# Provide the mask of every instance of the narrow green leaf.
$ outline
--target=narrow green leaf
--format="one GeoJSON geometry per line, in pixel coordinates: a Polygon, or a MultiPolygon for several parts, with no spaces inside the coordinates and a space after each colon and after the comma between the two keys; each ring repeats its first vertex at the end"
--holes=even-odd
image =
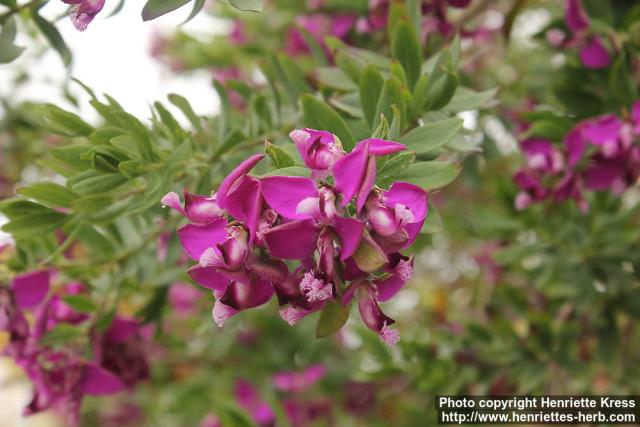
{"type": "Polygon", "coordinates": [[[457,88],[458,84],[458,77],[453,73],[449,71],[445,71],[442,75],[430,84],[426,94],[426,99],[425,108],[428,110],[439,110],[449,103],[457,88]]]}
{"type": "Polygon", "coordinates": [[[14,42],[16,34],[16,27],[15,20],[10,15],[4,22],[0,31],[0,64],[10,63],[21,55],[25,48],[15,45],[14,42]]]}
{"type": "Polygon", "coordinates": [[[43,234],[51,232],[62,226],[66,222],[69,217],[62,213],[54,211],[48,211],[50,212],[45,212],[27,215],[13,219],[2,227],[3,230],[16,236],[23,237],[41,236],[43,234]]]}
{"type": "Polygon", "coordinates": [[[264,177],[271,176],[294,176],[309,177],[310,172],[307,168],[300,166],[289,166],[291,167],[286,167],[274,170],[264,175],[264,177]]]}
{"type": "Polygon", "coordinates": [[[51,182],[38,182],[25,187],[20,188],[16,191],[24,196],[28,197],[52,207],[62,207],[69,208],[74,200],[77,196],[71,191],[65,187],[51,182]]]}
{"type": "Polygon", "coordinates": [[[428,123],[422,126],[416,127],[400,138],[399,142],[405,144],[407,148],[418,153],[426,153],[437,149],[443,146],[452,140],[460,130],[462,128],[463,120],[459,118],[455,117],[439,121],[428,123]]]}
{"type": "Polygon", "coordinates": [[[79,181],[71,186],[72,191],[76,192],[83,195],[86,194],[93,194],[106,192],[114,189],[126,182],[127,178],[119,174],[109,173],[104,174],[98,174],[79,181]]]}
{"type": "Polygon", "coordinates": [[[74,310],[81,313],[91,313],[96,311],[97,307],[95,303],[89,298],[85,296],[81,295],[67,295],[63,297],[64,302],[70,306],[74,310]]]}
{"type": "Polygon", "coordinates": [[[181,25],[183,25],[187,23],[197,16],[203,8],[206,2],[206,0],[194,0],[193,8],[192,9],[189,15],[186,19],[181,25]]]}
{"type": "Polygon", "coordinates": [[[497,92],[497,88],[479,92],[463,87],[459,87],[450,101],[443,109],[447,111],[455,113],[465,111],[475,110],[483,107],[494,98],[497,92]]]}
{"type": "Polygon", "coordinates": [[[294,166],[295,162],[293,158],[285,151],[281,148],[273,144],[268,141],[265,141],[265,152],[271,159],[276,169],[286,168],[294,166]]]}
{"type": "Polygon", "coordinates": [[[169,101],[178,108],[195,128],[197,131],[202,132],[203,130],[201,120],[199,116],[195,113],[186,97],[176,94],[169,94],[168,97],[169,101]]]}
{"type": "Polygon", "coordinates": [[[438,211],[433,204],[429,203],[428,208],[428,213],[423,226],[420,233],[429,234],[438,233],[443,230],[443,226],[441,217],[438,211]]]}
{"type": "Polygon", "coordinates": [[[230,0],[231,4],[238,9],[244,11],[248,11],[261,12],[263,9],[263,0],[230,0]]]}
{"type": "Polygon", "coordinates": [[[300,99],[302,104],[304,125],[308,127],[320,130],[325,130],[334,133],[341,140],[343,147],[347,152],[352,150],[355,145],[355,140],[349,129],[344,121],[334,109],[322,101],[309,94],[303,94],[300,99]]]}
{"type": "Polygon", "coordinates": [[[375,125],[377,126],[381,113],[386,117],[393,117],[393,111],[391,106],[395,104],[399,108],[401,115],[401,128],[404,128],[404,124],[406,123],[406,108],[407,110],[406,100],[402,90],[402,85],[396,78],[392,77],[385,82],[377,105],[376,120],[375,125]]]}
{"type": "Polygon", "coordinates": [[[419,186],[428,191],[441,188],[447,185],[455,180],[460,172],[460,165],[455,163],[450,163],[438,161],[431,161],[429,162],[420,162],[412,164],[405,170],[398,175],[397,180],[410,182],[419,186]]]}
{"type": "Polygon", "coordinates": [[[366,119],[371,128],[373,128],[376,117],[377,107],[384,83],[384,79],[382,75],[375,67],[370,65],[365,68],[361,74],[359,84],[361,105],[366,119]]]}
{"type": "Polygon", "coordinates": [[[72,55],[63,38],[55,26],[38,14],[37,9],[30,9],[31,15],[33,21],[51,45],[58,53],[66,66],[70,65],[72,59],[72,55]]]}
{"type": "Polygon", "coordinates": [[[412,25],[407,20],[401,20],[395,27],[393,40],[392,51],[393,56],[400,62],[405,72],[409,89],[413,89],[421,73],[422,57],[420,42],[418,37],[412,25]]]}
{"type": "Polygon", "coordinates": [[[323,338],[332,335],[342,328],[348,320],[350,312],[350,305],[343,305],[333,302],[331,302],[326,304],[321,312],[316,331],[316,338],[323,338]]]}
{"type": "Polygon", "coordinates": [[[142,17],[143,21],[147,21],[152,20],[158,17],[175,10],[183,6],[192,0],[148,0],[143,8],[142,13],[142,17]]]}
{"type": "Polygon", "coordinates": [[[40,343],[45,346],[56,347],[65,344],[82,336],[85,334],[85,329],[67,323],[58,323],[53,329],[48,332],[41,338],[40,343]]]}

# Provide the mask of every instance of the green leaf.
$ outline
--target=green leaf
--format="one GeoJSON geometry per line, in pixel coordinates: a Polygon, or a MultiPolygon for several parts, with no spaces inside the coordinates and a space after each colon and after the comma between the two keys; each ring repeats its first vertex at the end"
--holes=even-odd
{"type": "Polygon", "coordinates": [[[303,94],[300,99],[302,104],[303,114],[303,121],[305,126],[315,129],[328,131],[337,135],[341,142],[345,151],[349,152],[355,147],[355,140],[345,122],[334,109],[322,101],[309,94],[303,94]]]}
{"type": "Polygon", "coordinates": [[[422,57],[420,42],[412,25],[407,20],[402,20],[396,24],[394,32],[392,51],[394,58],[398,59],[404,70],[406,76],[409,89],[413,89],[421,73],[422,57]]]}
{"type": "Polygon", "coordinates": [[[315,75],[317,80],[322,86],[343,91],[353,91],[359,89],[352,79],[340,69],[335,67],[321,67],[316,69],[315,75]]]}
{"type": "Polygon", "coordinates": [[[289,166],[291,167],[286,167],[275,170],[263,175],[264,177],[271,176],[292,176],[309,177],[310,172],[307,168],[300,166],[289,166]]]}
{"type": "Polygon", "coordinates": [[[479,92],[463,87],[459,87],[450,101],[444,108],[444,110],[455,113],[463,111],[475,110],[483,107],[494,98],[498,90],[497,88],[479,92]]]}
{"type": "Polygon", "coordinates": [[[456,117],[434,122],[428,123],[422,126],[416,127],[399,139],[399,141],[407,146],[407,148],[418,153],[426,153],[437,149],[443,146],[452,140],[460,130],[462,128],[463,120],[456,117]]]}
{"type": "Polygon", "coordinates": [[[395,181],[399,173],[407,169],[415,160],[415,153],[409,151],[405,151],[391,156],[385,159],[384,163],[378,168],[378,172],[376,182],[380,187],[385,188],[395,181]]]}
{"type": "Polygon", "coordinates": [[[2,227],[2,230],[19,237],[30,237],[39,236],[53,231],[60,227],[67,221],[69,217],[62,213],[51,210],[49,211],[26,215],[13,219],[2,227]]]}
{"type": "Polygon", "coordinates": [[[300,26],[295,27],[302,36],[306,43],[317,65],[324,66],[328,65],[327,57],[323,48],[314,37],[310,34],[308,30],[300,26]]]}
{"type": "Polygon", "coordinates": [[[51,330],[44,335],[40,341],[43,346],[54,347],[65,344],[82,336],[86,333],[84,329],[67,323],[59,323],[51,330]]]}
{"type": "Polygon", "coordinates": [[[378,139],[389,139],[390,126],[389,125],[388,121],[384,115],[382,115],[380,119],[380,122],[378,126],[373,133],[372,132],[371,138],[378,139]]]}
{"type": "Polygon", "coordinates": [[[14,44],[16,33],[16,27],[15,20],[10,15],[4,22],[0,31],[0,64],[3,64],[11,62],[20,56],[25,49],[24,47],[20,47],[14,44]]]}
{"type": "Polygon", "coordinates": [[[410,110],[411,120],[413,120],[421,114],[423,108],[426,103],[427,99],[427,94],[429,87],[429,81],[430,83],[429,75],[423,73],[419,78],[411,94],[410,103],[410,110]]]}
{"type": "Polygon", "coordinates": [[[373,128],[375,122],[378,102],[384,83],[384,79],[381,73],[373,66],[370,65],[365,68],[361,74],[359,84],[361,105],[366,119],[371,128],[373,128]]]}
{"type": "Polygon", "coordinates": [[[64,302],[70,306],[74,310],[81,313],[91,313],[96,311],[97,307],[95,303],[89,298],[85,296],[81,295],[67,295],[63,297],[64,302]]]}
{"type": "Polygon", "coordinates": [[[419,186],[428,191],[444,187],[456,179],[460,171],[460,165],[455,163],[450,163],[438,161],[424,162],[414,163],[398,175],[397,180],[410,182],[419,186]]]}
{"type": "Polygon", "coordinates": [[[72,59],[72,55],[60,33],[54,25],[39,15],[36,9],[31,9],[31,15],[33,21],[51,45],[58,53],[66,66],[70,65],[72,59]]]}
{"type": "Polygon", "coordinates": [[[441,109],[446,105],[447,105],[452,98],[458,86],[458,77],[450,71],[445,71],[442,75],[430,84],[426,94],[426,99],[425,108],[428,110],[437,110],[441,109]]]}
{"type": "Polygon", "coordinates": [[[284,54],[278,54],[276,63],[278,72],[281,74],[282,82],[288,90],[293,103],[298,99],[301,94],[313,92],[307,81],[305,75],[301,70],[298,64],[290,57],[284,54]]]}
{"type": "Polygon", "coordinates": [[[169,94],[168,97],[169,101],[179,109],[189,121],[196,129],[197,131],[202,132],[203,130],[201,120],[199,116],[195,113],[186,97],[176,94],[169,94]]]}
{"type": "Polygon", "coordinates": [[[404,96],[401,83],[397,78],[393,77],[385,81],[376,109],[376,117],[375,126],[379,123],[380,114],[384,114],[385,117],[393,117],[393,113],[392,104],[399,108],[401,116],[401,129],[404,128],[404,124],[406,123],[406,114],[407,108],[405,96],[404,96]]]}
{"type": "Polygon", "coordinates": [[[248,11],[261,12],[263,9],[263,0],[230,0],[231,4],[236,8],[243,11],[248,11]]]}
{"type": "Polygon", "coordinates": [[[611,69],[609,81],[609,86],[611,94],[618,103],[628,107],[638,98],[638,92],[629,65],[627,64],[626,55],[623,54],[618,56],[611,69]]]}
{"type": "Polygon", "coordinates": [[[38,182],[25,187],[20,188],[16,191],[22,195],[33,199],[46,205],[54,207],[61,207],[70,208],[74,199],[77,197],[74,193],[65,187],[51,182],[38,182]]]}
{"type": "Polygon", "coordinates": [[[181,25],[183,25],[187,23],[197,16],[199,13],[203,8],[206,2],[206,0],[194,0],[194,2],[192,10],[189,15],[186,19],[181,25]]]}
{"type": "Polygon", "coordinates": [[[36,120],[42,127],[60,135],[71,136],[89,136],[94,132],[94,128],[83,120],[77,115],[71,112],[64,110],[53,104],[34,105],[34,115],[36,120]]]}
{"type": "Polygon", "coordinates": [[[359,269],[365,272],[373,272],[377,270],[387,263],[388,261],[384,253],[367,232],[365,230],[365,234],[357,250],[353,255],[354,260],[359,269]]]}
{"type": "Polygon", "coordinates": [[[323,338],[332,335],[342,328],[348,320],[350,312],[350,305],[343,305],[335,302],[331,302],[326,304],[321,312],[316,331],[316,338],[323,338]]]}
{"type": "Polygon", "coordinates": [[[143,21],[147,21],[152,20],[158,17],[175,10],[183,6],[192,0],[148,0],[143,8],[142,13],[142,17],[143,21]]]}
{"type": "Polygon", "coordinates": [[[114,189],[126,182],[127,178],[119,174],[110,173],[100,174],[91,175],[72,184],[71,186],[71,190],[81,195],[88,194],[94,194],[106,192],[114,189]]]}
{"type": "Polygon", "coordinates": [[[429,203],[428,208],[428,213],[423,226],[420,232],[426,234],[438,233],[443,230],[443,226],[441,217],[438,211],[433,204],[429,203]]]}
{"type": "Polygon", "coordinates": [[[271,159],[276,169],[286,168],[294,166],[295,162],[293,158],[285,151],[281,148],[267,141],[265,143],[265,152],[271,159]]]}

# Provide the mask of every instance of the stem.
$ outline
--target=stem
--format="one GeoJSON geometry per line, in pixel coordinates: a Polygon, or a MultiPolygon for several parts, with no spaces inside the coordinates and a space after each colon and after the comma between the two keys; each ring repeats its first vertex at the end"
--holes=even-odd
{"type": "Polygon", "coordinates": [[[9,17],[23,10],[28,8],[32,8],[40,4],[42,0],[32,0],[24,4],[20,5],[13,9],[11,9],[1,15],[0,16],[0,23],[2,22],[9,17]]]}

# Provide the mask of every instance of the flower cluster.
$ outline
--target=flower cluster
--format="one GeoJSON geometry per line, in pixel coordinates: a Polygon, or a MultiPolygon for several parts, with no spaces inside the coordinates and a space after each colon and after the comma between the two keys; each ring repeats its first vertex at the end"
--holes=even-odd
{"type": "Polygon", "coordinates": [[[585,67],[593,69],[598,69],[608,67],[611,61],[609,53],[600,36],[593,33],[588,15],[581,1],[582,0],[565,0],[565,19],[567,28],[571,32],[571,36],[567,38],[563,31],[557,28],[550,29],[546,34],[548,42],[553,46],[557,48],[563,48],[578,49],[580,60],[585,67]]]}
{"type": "Polygon", "coordinates": [[[212,290],[217,299],[213,309],[213,318],[219,326],[239,311],[265,304],[275,294],[281,307],[280,316],[292,325],[305,316],[323,309],[329,302],[348,306],[356,295],[362,321],[388,344],[394,344],[400,339],[397,332],[389,327],[395,322],[380,310],[377,302],[390,300],[412,276],[413,259],[399,253],[414,242],[427,216],[428,196],[424,190],[408,182],[394,182],[387,190],[376,187],[376,158],[405,150],[404,144],[380,139],[362,140],[349,154],[344,151],[338,138],[329,132],[303,128],[290,133],[310,176],[253,176],[248,173],[265,157],[257,153],[241,163],[223,180],[215,194],[210,197],[185,193],[183,206],[177,193],[169,193],[162,200],[163,205],[176,209],[191,222],[178,230],[179,239],[187,254],[198,263],[188,271],[194,281],[212,290]]]}
{"type": "Polygon", "coordinates": [[[75,310],[65,302],[62,296],[79,296],[85,292],[84,286],[73,282],[65,286],[62,293],[50,293],[50,271],[35,271],[14,277],[10,288],[0,287],[0,330],[9,333],[9,341],[2,354],[13,358],[17,365],[23,369],[33,384],[34,390],[32,399],[24,410],[25,415],[35,414],[48,409],[54,409],[67,416],[67,425],[73,426],[78,425],[80,408],[84,395],[104,395],[113,394],[132,387],[141,380],[146,379],[149,372],[140,325],[133,319],[115,316],[107,329],[102,332],[88,328],[86,347],[76,343],[62,347],[56,345],[51,339],[62,326],[82,328],[88,326],[89,316],[75,310]],[[83,347],[90,348],[89,356],[83,347]],[[32,317],[34,321],[30,323],[27,319],[32,317]]]}
{"type": "Polygon", "coordinates": [[[514,180],[521,190],[515,200],[515,207],[520,210],[524,209],[532,203],[552,199],[559,202],[572,198],[583,211],[588,208],[583,196],[585,190],[594,191],[609,190],[618,195],[637,182],[640,172],[640,100],[633,105],[630,117],[624,120],[613,114],[605,115],[578,123],[566,136],[563,149],[556,148],[550,141],[543,139],[527,139],[520,144],[528,164],[514,175],[514,180]]]}

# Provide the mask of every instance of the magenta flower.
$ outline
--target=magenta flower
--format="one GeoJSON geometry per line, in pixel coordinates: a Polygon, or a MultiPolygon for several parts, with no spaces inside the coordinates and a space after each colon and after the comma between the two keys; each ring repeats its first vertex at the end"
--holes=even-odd
{"type": "Polygon", "coordinates": [[[317,179],[324,179],[329,173],[330,169],[336,161],[345,155],[339,140],[336,136],[328,132],[306,128],[301,130],[295,130],[290,133],[290,137],[295,143],[302,159],[305,165],[312,170],[312,178],[317,179]]]}
{"type": "Polygon", "coordinates": [[[169,303],[179,316],[186,316],[192,313],[196,307],[197,301],[204,295],[190,284],[177,282],[171,285],[169,289],[168,296],[169,303]]]}
{"type": "MultiPolygon", "coordinates": [[[[328,15],[324,14],[313,14],[309,15],[298,16],[295,20],[296,26],[305,30],[322,46],[326,49],[324,45],[324,37],[331,36],[341,39],[345,39],[350,31],[354,26],[356,21],[356,17],[351,15],[345,14],[328,15]]],[[[308,45],[298,28],[294,27],[288,31],[285,50],[289,55],[297,55],[308,54],[310,50],[308,45]]]]}
{"type": "Polygon", "coordinates": [[[65,3],[72,5],[70,9],[69,16],[76,29],[80,31],[85,31],[94,18],[104,7],[105,0],[61,0],[65,3]]]}
{"type": "Polygon", "coordinates": [[[164,196],[161,201],[163,207],[169,207],[179,212],[193,223],[205,224],[219,217],[223,216],[223,210],[218,206],[215,195],[210,197],[191,194],[185,190],[184,193],[184,207],[181,203],[177,193],[171,192],[164,196]]]}
{"type": "Polygon", "coordinates": [[[573,40],[568,41],[568,45],[577,45],[579,49],[579,56],[581,61],[586,68],[597,69],[608,67],[611,61],[609,54],[601,39],[598,35],[594,35],[590,34],[590,21],[581,0],[566,0],[565,5],[565,18],[568,28],[573,34],[573,40]]]}
{"type": "Polygon", "coordinates": [[[326,367],[320,364],[315,364],[301,371],[296,371],[282,372],[274,374],[272,380],[273,384],[277,390],[294,393],[301,393],[310,388],[323,378],[324,378],[327,372],[326,367]]]}
{"type": "Polygon", "coordinates": [[[389,328],[393,321],[382,313],[377,304],[393,297],[411,277],[413,260],[398,253],[413,242],[423,225],[427,214],[428,196],[424,190],[410,183],[396,182],[387,190],[376,187],[376,158],[404,150],[405,146],[396,142],[377,139],[362,140],[351,153],[344,153],[338,139],[328,132],[304,128],[290,133],[311,176],[264,176],[258,179],[249,173],[264,156],[255,155],[239,164],[223,181],[214,196],[219,212],[203,219],[189,217],[186,207],[182,208],[176,196],[167,195],[162,203],[173,205],[192,222],[178,229],[179,239],[187,254],[198,263],[187,271],[196,282],[214,291],[216,299],[212,314],[219,327],[238,312],[264,304],[275,294],[281,307],[280,316],[292,325],[305,316],[324,308],[327,302],[349,303],[357,289],[360,296],[361,318],[389,344],[397,342],[397,333],[389,328]]]}
{"type": "Polygon", "coordinates": [[[241,407],[249,414],[252,420],[256,423],[258,427],[270,427],[275,425],[275,416],[272,410],[269,406],[259,395],[253,386],[247,380],[237,380],[235,387],[235,397],[238,404],[241,407]]]}
{"type": "Polygon", "coordinates": [[[23,309],[27,308],[31,308],[39,304],[45,297],[49,291],[50,283],[50,273],[45,270],[30,272],[16,276],[12,282],[12,291],[15,296],[17,306],[23,309]]]}

